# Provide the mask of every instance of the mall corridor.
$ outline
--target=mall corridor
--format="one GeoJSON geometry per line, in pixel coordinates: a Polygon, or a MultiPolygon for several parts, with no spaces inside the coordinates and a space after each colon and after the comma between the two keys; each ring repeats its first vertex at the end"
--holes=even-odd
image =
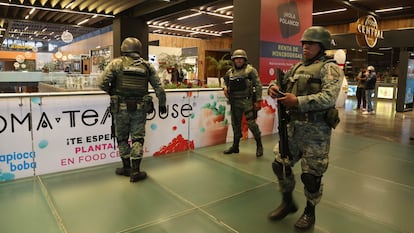
{"type": "MultiPolygon", "coordinates": [[[[0,233],[56,233],[60,232],[77,233],[103,233],[126,232],[149,233],[210,233],[229,232],[252,233],[283,233],[296,232],[293,225],[302,213],[305,203],[302,183],[298,180],[294,196],[301,209],[278,223],[267,220],[267,214],[278,205],[281,199],[271,167],[273,159],[272,150],[279,137],[275,134],[263,137],[265,155],[257,160],[255,156],[255,143],[254,139],[242,141],[240,154],[228,156],[222,153],[231,143],[201,148],[190,152],[171,154],[167,156],[145,158],[141,167],[150,175],[147,180],[132,185],[126,177],[115,176],[114,169],[119,163],[7,182],[0,184],[0,233]]],[[[414,134],[414,112],[395,113],[395,105],[390,101],[379,101],[376,106],[376,115],[365,115],[353,110],[355,100],[348,99],[344,108],[340,109],[341,123],[333,133],[329,167],[324,179],[324,195],[316,210],[316,225],[310,232],[353,233],[391,233],[414,232],[414,222],[411,215],[414,209],[414,140],[409,140],[414,134]]],[[[299,163],[293,170],[298,175],[300,168],[299,163]]]]}

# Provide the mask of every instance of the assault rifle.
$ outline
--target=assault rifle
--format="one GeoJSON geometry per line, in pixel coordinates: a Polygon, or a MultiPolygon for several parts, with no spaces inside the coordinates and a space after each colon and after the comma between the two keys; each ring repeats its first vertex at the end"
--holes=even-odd
{"type": "Polygon", "coordinates": [[[116,135],[115,131],[116,133],[115,128],[115,121],[114,117],[115,118],[113,113],[111,113],[111,137],[113,138],[113,142],[114,150],[116,150],[116,135]]]}
{"type": "Polygon", "coordinates": [[[116,138],[115,119],[115,113],[119,111],[119,103],[118,96],[114,95],[111,95],[110,98],[110,104],[107,110],[107,114],[109,115],[110,113],[111,121],[111,136],[113,140],[114,151],[115,149],[116,151],[116,138]]]}
{"type": "MultiPolygon", "coordinates": [[[[282,103],[278,101],[277,103],[278,121],[279,144],[279,152],[282,159],[290,159],[290,152],[289,148],[288,139],[287,125],[289,121],[289,116],[287,112],[286,107],[282,103]]],[[[282,81],[284,76],[284,72],[280,69],[278,67],[277,72],[277,83],[279,87],[279,88],[283,90],[284,84],[283,86],[282,81]]],[[[281,91],[279,91],[279,97],[281,97],[285,94],[281,91]]]]}

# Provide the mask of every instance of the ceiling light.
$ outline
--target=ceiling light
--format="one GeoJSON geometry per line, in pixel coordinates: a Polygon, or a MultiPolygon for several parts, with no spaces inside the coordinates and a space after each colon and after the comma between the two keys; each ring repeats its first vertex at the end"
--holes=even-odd
{"type": "Polygon", "coordinates": [[[158,25],[162,26],[168,24],[169,22],[170,21],[165,21],[158,24],[158,25]]]}
{"type": "Polygon", "coordinates": [[[215,26],[215,24],[207,24],[209,25],[197,26],[199,27],[194,27],[194,29],[198,28],[199,29],[209,27],[215,26]]]}
{"type": "Polygon", "coordinates": [[[187,32],[192,33],[196,33],[208,35],[217,36],[221,36],[221,34],[219,33],[215,33],[201,32],[193,30],[184,29],[169,27],[153,25],[149,25],[149,27],[157,28],[162,29],[174,31],[187,32]]]}
{"type": "Polygon", "coordinates": [[[231,30],[228,30],[224,31],[219,32],[222,34],[227,33],[231,33],[233,31],[231,30]]]}
{"type": "MultiPolygon", "coordinates": [[[[95,13],[84,12],[61,9],[58,9],[41,7],[37,7],[14,4],[10,3],[6,3],[0,2],[0,6],[5,6],[22,8],[26,8],[42,10],[49,11],[59,12],[68,13],[78,14],[85,15],[90,15],[92,16],[96,14],[95,13]]],[[[116,17],[114,15],[98,14],[95,15],[98,15],[99,16],[112,18],[116,17]]]]}
{"type": "Polygon", "coordinates": [[[189,15],[177,18],[177,20],[181,20],[192,17],[196,16],[201,15],[201,12],[197,12],[199,13],[196,13],[189,15]]]}
{"type": "Polygon", "coordinates": [[[87,22],[88,20],[89,22],[89,19],[85,19],[83,20],[76,25],[81,25],[87,22]]]}
{"type": "Polygon", "coordinates": [[[392,11],[401,10],[405,8],[401,7],[393,7],[395,8],[390,8],[375,10],[376,14],[377,13],[392,11]]]}
{"type": "Polygon", "coordinates": [[[348,9],[346,8],[339,8],[341,9],[337,9],[325,11],[315,12],[311,14],[314,16],[326,14],[335,13],[345,11],[348,9]]]}
{"type": "Polygon", "coordinates": [[[230,6],[223,7],[216,10],[214,11],[219,11],[226,10],[234,7],[232,6],[234,5],[230,5],[230,6]]]}
{"type": "Polygon", "coordinates": [[[70,2],[68,5],[67,4],[65,8],[67,9],[71,7],[74,3],[74,1],[70,2]]]}
{"type": "Polygon", "coordinates": [[[385,53],[371,52],[367,52],[367,54],[376,55],[383,56],[384,54],[385,53]]]}
{"type": "Polygon", "coordinates": [[[232,16],[224,15],[220,14],[207,11],[201,11],[199,12],[204,13],[206,14],[220,17],[229,19],[233,19],[233,18],[232,16]]]}

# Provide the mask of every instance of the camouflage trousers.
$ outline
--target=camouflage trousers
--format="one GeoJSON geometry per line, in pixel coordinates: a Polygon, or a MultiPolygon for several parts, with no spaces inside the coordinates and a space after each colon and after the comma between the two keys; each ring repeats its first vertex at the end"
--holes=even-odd
{"type": "Polygon", "coordinates": [[[256,121],[257,116],[254,110],[254,106],[252,100],[250,99],[238,99],[230,101],[231,109],[231,120],[234,136],[234,140],[239,139],[242,137],[242,120],[243,114],[245,115],[248,127],[254,136],[255,140],[256,139],[261,137],[261,132],[258,125],[256,121]]]}
{"type": "Polygon", "coordinates": [[[143,109],[139,109],[135,111],[120,110],[118,113],[115,113],[115,124],[116,134],[120,155],[123,158],[141,158],[143,155],[143,143],[145,135],[146,113],[143,109]],[[130,137],[131,141],[130,145],[128,141],[130,137]]]}
{"type": "MultiPolygon", "coordinates": [[[[302,173],[308,173],[321,178],[328,168],[329,158],[328,156],[330,147],[331,129],[325,122],[319,122],[311,123],[303,121],[295,121],[288,124],[289,147],[291,155],[291,160],[283,159],[280,156],[278,143],[274,148],[274,152],[277,160],[292,168],[300,159],[301,163],[301,169],[302,173]]],[[[293,171],[291,175],[282,180],[279,180],[279,188],[282,193],[289,192],[293,192],[296,183],[293,171]]],[[[315,205],[320,201],[323,191],[323,183],[321,183],[319,191],[312,193],[308,192],[305,188],[304,192],[308,201],[315,205]]]]}

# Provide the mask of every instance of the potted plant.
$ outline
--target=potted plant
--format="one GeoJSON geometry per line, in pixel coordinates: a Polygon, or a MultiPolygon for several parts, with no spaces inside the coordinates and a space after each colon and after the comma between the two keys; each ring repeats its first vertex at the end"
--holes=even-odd
{"type": "Polygon", "coordinates": [[[160,53],[160,58],[158,59],[159,65],[159,69],[162,70],[167,70],[175,66],[176,65],[182,65],[184,62],[185,58],[184,56],[174,55],[163,53],[161,55],[160,53]]]}
{"type": "Polygon", "coordinates": [[[208,56],[205,58],[209,61],[209,65],[208,70],[211,70],[216,71],[216,76],[218,79],[219,83],[219,87],[221,87],[221,74],[223,70],[227,70],[228,69],[232,66],[232,61],[229,59],[225,59],[231,54],[225,53],[218,61],[215,57],[209,56],[208,56]]]}

